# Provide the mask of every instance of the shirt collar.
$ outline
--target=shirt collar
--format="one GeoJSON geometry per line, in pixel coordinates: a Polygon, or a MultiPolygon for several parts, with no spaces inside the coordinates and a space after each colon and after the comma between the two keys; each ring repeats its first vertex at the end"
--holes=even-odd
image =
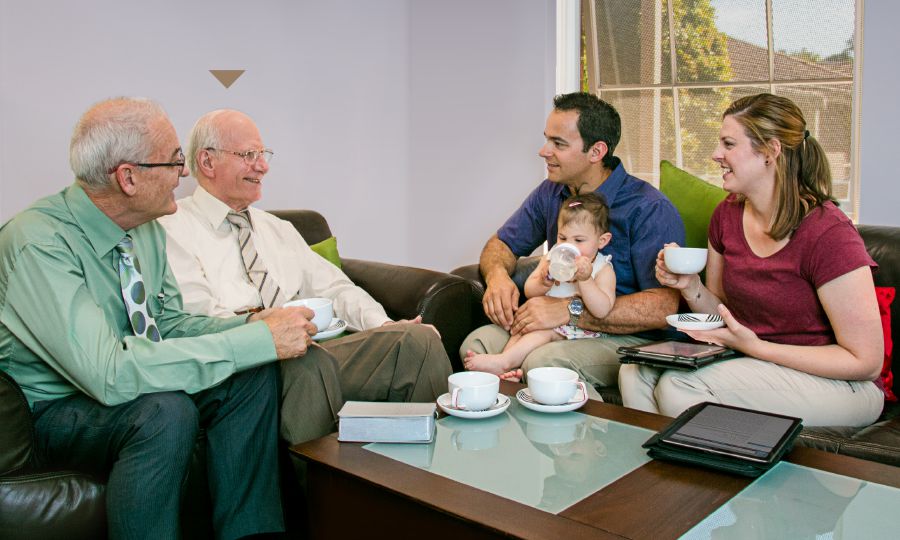
{"type": "Polygon", "coordinates": [[[112,250],[124,237],[126,232],[96,206],[77,182],[67,188],[64,197],[67,205],[75,221],[82,230],[95,252],[102,257],[112,250]]]}
{"type": "MultiPolygon", "coordinates": [[[[616,158],[617,162],[616,166],[607,178],[596,191],[599,191],[605,198],[608,206],[612,207],[619,191],[625,181],[627,174],[620,160],[616,158]]],[[[561,198],[560,200],[563,201],[573,195],[572,191],[568,185],[561,185],[562,188],[560,192],[561,198]]]]}
{"type": "MultiPolygon", "coordinates": [[[[192,197],[199,214],[209,225],[213,229],[217,229],[225,223],[227,214],[233,210],[223,202],[212,195],[202,187],[198,185],[192,197]]],[[[228,224],[229,229],[231,224],[228,224]]]]}
{"type": "Polygon", "coordinates": [[[606,199],[608,207],[612,207],[620,189],[625,181],[627,174],[620,160],[617,158],[617,164],[609,176],[599,188],[600,193],[602,193],[606,199]]]}

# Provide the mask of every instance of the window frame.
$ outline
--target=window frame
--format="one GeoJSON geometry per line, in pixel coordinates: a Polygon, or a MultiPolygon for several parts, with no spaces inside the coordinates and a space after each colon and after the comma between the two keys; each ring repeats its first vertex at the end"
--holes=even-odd
{"type": "MultiPolygon", "coordinates": [[[[677,70],[677,51],[675,40],[674,0],[667,1],[669,32],[669,45],[672,81],[656,84],[609,84],[601,87],[598,76],[600,63],[597,31],[595,27],[596,15],[596,3],[604,0],[581,0],[581,26],[585,46],[584,63],[581,69],[586,70],[587,90],[602,97],[604,91],[641,90],[667,90],[672,92],[674,116],[675,165],[683,169],[681,121],[679,110],[679,90],[696,88],[767,87],[771,93],[775,87],[806,86],[820,84],[847,84],[850,88],[851,103],[850,112],[850,146],[848,153],[850,164],[847,199],[842,199],[842,208],[856,223],[859,217],[860,177],[861,88],[862,79],[864,0],[855,0],[853,77],[822,79],[803,79],[775,80],[775,52],[772,25],[772,0],[765,0],[768,58],[768,80],[757,81],[695,82],[679,82],[675,81],[677,70]]],[[[660,154],[659,126],[655,124],[655,139],[652,160],[658,177],[660,154]]],[[[644,0],[659,4],[663,0],[644,0]]],[[[655,100],[660,99],[658,92],[655,100]]]]}

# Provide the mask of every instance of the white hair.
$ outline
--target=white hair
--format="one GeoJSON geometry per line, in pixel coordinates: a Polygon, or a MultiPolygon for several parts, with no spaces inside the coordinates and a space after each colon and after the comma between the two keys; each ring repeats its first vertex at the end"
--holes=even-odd
{"type": "Polygon", "coordinates": [[[159,104],[145,98],[119,97],[103,101],[91,107],[79,120],[75,127],[70,144],[69,154],[70,164],[77,180],[87,189],[103,189],[110,186],[110,171],[124,162],[140,162],[148,160],[153,152],[151,122],[160,117],[166,117],[166,113],[159,104]]]}
{"type": "Polygon", "coordinates": [[[222,134],[220,130],[220,125],[215,120],[220,116],[226,113],[233,112],[231,109],[219,109],[210,112],[200,117],[191,130],[189,137],[187,159],[192,176],[199,179],[199,171],[198,154],[200,150],[211,148],[221,148],[222,134]]]}

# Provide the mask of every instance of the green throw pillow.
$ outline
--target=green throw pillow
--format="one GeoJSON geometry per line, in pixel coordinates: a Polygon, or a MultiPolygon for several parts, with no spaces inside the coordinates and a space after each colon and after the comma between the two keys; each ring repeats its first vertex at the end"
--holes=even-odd
{"type": "Polygon", "coordinates": [[[725,190],[704,181],[676,167],[664,159],[660,164],[660,191],[668,197],[680,214],[684,223],[686,232],[686,247],[707,248],[708,229],[712,213],[716,207],[728,194],[725,190]]]}
{"type": "Polygon", "coordinates": [[[315,244],[309,246],[315,252],[339,268],[341,268],[341,263],[338,251],[336,238],[333,236],[315,244]]]}

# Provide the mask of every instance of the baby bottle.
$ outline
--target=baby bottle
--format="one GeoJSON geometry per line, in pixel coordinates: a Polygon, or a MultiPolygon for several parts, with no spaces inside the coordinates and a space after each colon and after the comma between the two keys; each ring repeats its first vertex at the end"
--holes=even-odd
{"type": "Polygon", "coordinates": [[[567,282],[572,280],[576,272],[576,265],[575,260],[580,254],[577,247],[568,243],[561,243],[554,246],[549,252],[549,274],[552,279],[561,282],[567,282]]]}

